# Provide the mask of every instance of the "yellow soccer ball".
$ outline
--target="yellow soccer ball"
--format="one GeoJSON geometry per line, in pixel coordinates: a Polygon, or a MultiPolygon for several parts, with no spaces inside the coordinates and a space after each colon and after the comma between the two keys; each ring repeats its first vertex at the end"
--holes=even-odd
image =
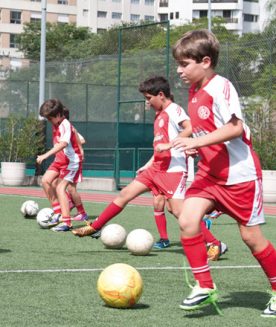
{"type": "Polygon", "coordinates": [[[102,271],[98,279],[97,284],[97,289],[100,296],[106,304],[111,307],[120,308],[128,308],[133,306],[137,303],[141,296],[143,288],[143,282],[140,273],[133,267],[127,264],[120,263],[116,263],[109,266],[102,271]]]}

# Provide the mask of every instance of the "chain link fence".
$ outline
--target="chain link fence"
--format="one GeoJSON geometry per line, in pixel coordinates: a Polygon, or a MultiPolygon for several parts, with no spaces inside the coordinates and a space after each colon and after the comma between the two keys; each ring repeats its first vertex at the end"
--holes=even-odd
{"type": "MultiPolygon", "coordinates": [[[[86,138],[85,151],[84,175],[90,176],[112,176],[117,178],[117,187],[123,178],[133,178],[136,168],[145,163],[151,155],[153,124],[154,115],[152,111],[145,111],[144,99],[138,91],[139,83],[151,75],[160,74],[168,77],[176,102],[186,108],[188,90],[179,79],[176,72],[176,64],[172,58],[169,43],[169,25],[165,23],[145,25],[119,29],[116,38],[117,45],[112,48],[111,53],[80,61],[52,62],[46,63],[46,75],[45,98],[59,98],[70,110],[70,119],[76,128],[86,138]],[[161,29],[163,33],[163,44],[153,49],[144,49],[148,37],[161,29]]],[[[276,136],[275,123],[276,101],[275,97],[276,55],[275,39],[271,38],[263,39],[259,37],[248,42],[221,44],[221,51],[217,72],[231,80],[239,93],[247,122],[251,128],[256,148],[262,159],[263,167],[267,169],[276,169],[276,136]]],[[[12,71],[7,79],[0,80],[0,133],[2,121],[12,113],[19,113],[25,115],[38,114],[39,84],[39,63],[30,62],[29,66],[16,71],[12,71]]],[[[51,127],[47,125],[47,147],[51,147],[51,127]]]]}

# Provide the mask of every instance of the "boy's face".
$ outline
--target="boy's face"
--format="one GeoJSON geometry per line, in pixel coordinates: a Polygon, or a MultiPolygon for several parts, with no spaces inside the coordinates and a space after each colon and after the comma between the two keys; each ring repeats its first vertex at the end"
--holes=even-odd
{"type": "Polygon", "coordinates": [[[148,93],[145,93],[143,94],[146,100],[146,106],[149,107],[153,108],[154,111],[158,111],[162,110],[162,108],[163,100],[164,96],[162,92],[161,92],[157,95],[156,96],[148,93]]]}
{"type": "Polygon", "coordinates": [[[62,118],[59,114],[55,117],[48,117],[47,119],[51,124],[55,126],[60,125],[58,124],[62,121],[63,117],[62,118]]]}
{"type": "Polygon", "coordinates": [[[210,61],[209,57],[205,57],[200,63],[198,63],[193,59],[188,58],[184,58],[179,64],[177,68],[177,73],[178,73],[181,80],[186,84],[192,84],[196,83],[201,82],[205,79],[207,69],[210,68],[210,61]]]}

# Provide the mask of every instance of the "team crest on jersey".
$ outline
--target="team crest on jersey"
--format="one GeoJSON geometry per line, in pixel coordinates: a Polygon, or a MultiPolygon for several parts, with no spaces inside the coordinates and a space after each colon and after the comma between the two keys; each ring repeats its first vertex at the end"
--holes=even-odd
{"type": "Polygon", "coordinates": [[[161,129],[164,125],[164,120],[162,119],[160,119],[158,124],[161,129]]]}
{"type": "Polygon", "coordinates": [[[210,116],[210,111],[208,107],[204,106],[200,106],[198,109],[198,115],[200,118],[205,120],[206,119],[210,116]]]}

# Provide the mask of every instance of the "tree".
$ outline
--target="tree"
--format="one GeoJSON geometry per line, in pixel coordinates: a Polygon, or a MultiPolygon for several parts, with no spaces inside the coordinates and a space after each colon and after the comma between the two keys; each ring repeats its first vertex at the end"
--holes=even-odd
{"type": "MultiPolygon", "coordinates": [[[[57,60],[63,58],[70,59],[83,58],[82,54],[84,49],[80,46],[82,42],[91,38],[93,34],[85,27],[77,27],[73,24],[56,24],[46,23],[46,60],[48,61],[57,60]]],[[[26,58],[34,60],[39,60],[40,56],[40,36],[41,38],[40,24],[36,22],[32,22],[24,25],[24,31],[17,36],[18,49],[23,52],[26,58]]]]}

